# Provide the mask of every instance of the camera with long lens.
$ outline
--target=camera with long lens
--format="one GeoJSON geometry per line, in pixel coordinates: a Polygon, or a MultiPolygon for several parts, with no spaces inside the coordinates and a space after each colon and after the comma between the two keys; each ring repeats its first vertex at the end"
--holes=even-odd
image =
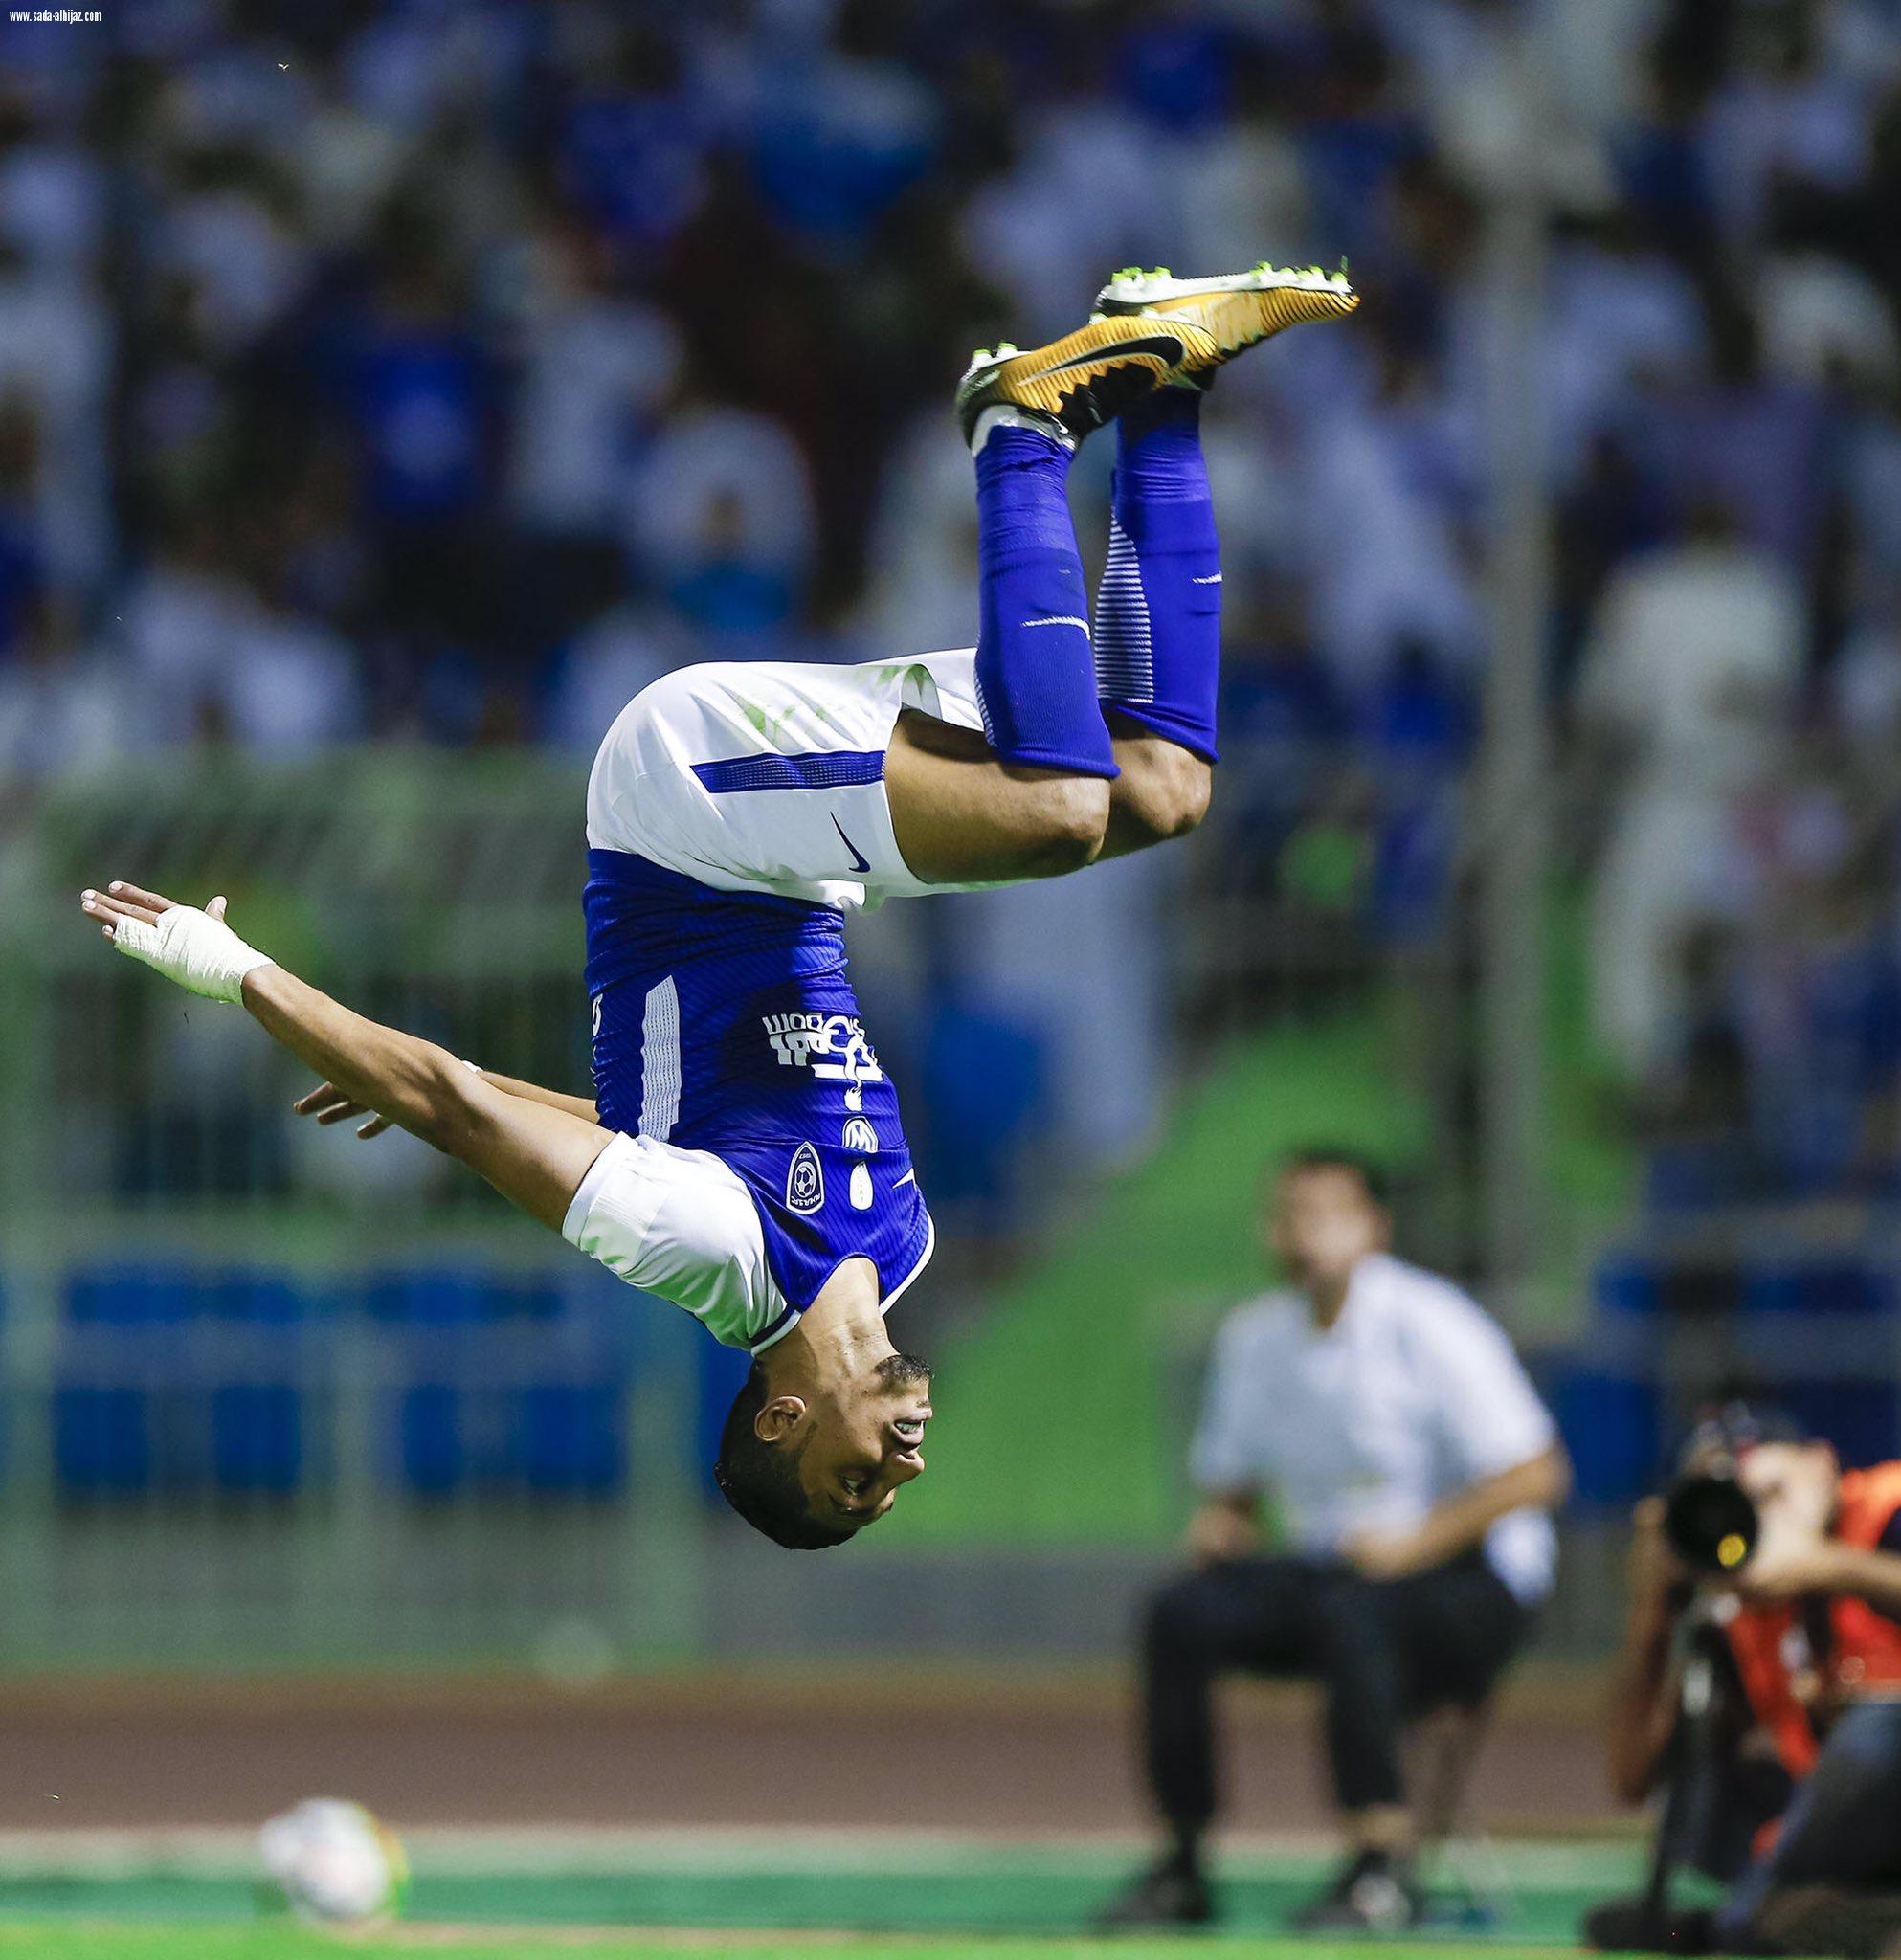
{"type": "Polygon", "coordinates": [[[1725,1576],[1740,1571],[1755,1552],[1760,1536],[1760,1518],[1756,1504],[1739,1481],[1733,1461],[1679,1474],[1666,1488],[1664,1531],[1668,1544],[1685,1565],[1701,1576],[1725,1576]]]}

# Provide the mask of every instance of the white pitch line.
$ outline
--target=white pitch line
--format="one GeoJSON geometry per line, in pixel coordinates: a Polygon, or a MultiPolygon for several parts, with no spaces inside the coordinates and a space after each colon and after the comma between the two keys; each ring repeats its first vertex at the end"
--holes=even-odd
{"type": "MultiPolygon", "coordinates": [[[[933,1875],[1115,1872],[1149,1849],[1146,1838],[1130,1833],[1047,1836],[1026,1842],[1021,1837],[907,1829],[640,1828],[571,1826],[402,1829],[396,1825],[418,1869],[450,1874],[739,1873],[836,1876],[906,1870],[933,1875]]],[[[0,1832],[0,1875],[70,1874],[103,1878],[167,1871],[208,1877],[253,1877],[258,1868],[256,1835],[247,1829],[180,1828],[0,1832]]],[[[1627,1878],[1642,1858],[1637,1840],[1485,1839],[1487,1857],[1515,1884],[1536,1890],[1612,1882],[1627,1878]]],[[[1331,1865],[1334,1842],[1320,1833],[1226,1838],[1219,1845],[1219,1867],[1230,1877],[1283,1874],[1331,1865]]]]}

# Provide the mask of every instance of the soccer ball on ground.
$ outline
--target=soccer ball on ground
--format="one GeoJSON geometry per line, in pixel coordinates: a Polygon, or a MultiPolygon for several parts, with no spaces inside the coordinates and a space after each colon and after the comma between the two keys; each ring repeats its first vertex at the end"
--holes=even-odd
{"type": "Polygon", "coordinates": [[[398,1912],[409,1877],[408,1860],[395,1834],[361,1805],[338,1799],[311,1797],[265,1824],[258,1838],[264,1867],[293,1911],[302,1919],[333,1924],[363,1923],[398,1912]]]}

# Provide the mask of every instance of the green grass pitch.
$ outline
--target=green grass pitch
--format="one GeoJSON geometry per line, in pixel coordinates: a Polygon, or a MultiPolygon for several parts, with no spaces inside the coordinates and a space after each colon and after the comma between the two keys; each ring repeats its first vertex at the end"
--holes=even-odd
{"type": "Polygon", "coordinates": [[[848,1937],[724,1935],[709,1933],[603,1935],[500,1928],[461,1931],[421,1927],[384,1935],[339,1935],[290,1926],[235,1927],[62,1924],[40,1922],[0,1927],[1,1960],[864,1960],[896,1950],[927,1960],[1181,1960],[1197,1951],[1222,1960],[1451,1960],[1457,1956],[1483,1952],[1487,1960],[1552,1960],[1554,1949],[1444,1942],[1347,1946],[1189,1935],[1175,1939],[949,1939],[867,1934],[848,1937]]]}
{"type": "Polygon", "coordinates": [[[415,1869],[405,1920],[353,1934],[299,1926],[263,1895],[248,1839],[194,1849],[188,1845],[0,1846],[0,1960],[548,1960],[584,1954],[622,1960],[701,1955],[725,1960],[1174,1960],[1197,1951],[1213,1960],[1532,1960],[1573,1949],[1581,1910],[1594,1899],[1630,1890],[1642,1876],[1641,1843],[1522,1841],[1471,1848],[1465,1890],[1435,1885],[1436,1924],[1421,1936],[1351,1944],[1287,1939],[1279,1928],[1331,1868],[1324,1848],[1264,1847],[1222,1859],[1219,1878],[1224,1924],[1179,1937],[1090,1938],[1084,1928],[1132,1868],[1136,1848],[908,1837],[875,1843],[777,1833],[666,1840],[464,1839],[455,1834],[418,1834],[410,1846],[415,1869]]]}

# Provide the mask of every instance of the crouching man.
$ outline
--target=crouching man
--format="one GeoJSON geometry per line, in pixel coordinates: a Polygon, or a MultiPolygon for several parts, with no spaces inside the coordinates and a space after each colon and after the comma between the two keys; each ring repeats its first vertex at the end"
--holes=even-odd
{"type": "Polygon", "coordinates": [[[1552,1422],[1501,1329],[1456,1286],[1388,1255],[1390,1220],[1376,1171],[1350,1153],[1314,1149],[1286,1164],[1268,1186],[1264,1234],[1290,1284],[1235,1311],[1217,1340],[1192,1466],[1205,1499],[1189,1530],[1195,1568],[1161,1590],[1148,1612],[1141,1652],[1146,1772],[1169,1837],[1163,1857],[1106,1916],[1115,1926],[1204,1922],[1214,1914],[1201,1846],[1217,1807],[1212,1687],[1226,1671],[1315,1679],[1326,1693],[1326,1744],[1347,1847],[1337,1879],[1300,1917],[1311,1928],[1394,1928],[1414,1923],[1421,1902],[1412,1875],[1413,1826],[1398,1754],[1404,1725],[1434,1708],[1482,1704],[1523,1641],[1553,1579],[1555,1542],[1549,1515],[1568,1490],[1568,1465],[1552,1422]],[[1282,1542],[1271,1553],[1261,1541],[1260,1504],[1271,1495],[1282,1542]]]}

